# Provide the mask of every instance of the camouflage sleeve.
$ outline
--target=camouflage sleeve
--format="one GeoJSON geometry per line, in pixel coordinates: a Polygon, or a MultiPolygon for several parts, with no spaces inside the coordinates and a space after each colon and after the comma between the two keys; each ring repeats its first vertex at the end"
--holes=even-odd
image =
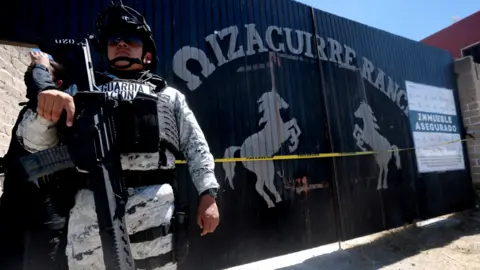
{"type": "Polygon", "coordinates": [[[210,151],[208,144],[202,131],[192,111],[189,107],[185,99],[184,95],[178,92],[175,102],[175,112],[177,124],[179,132],[180,144],[180,150],[185,156],[192,180],[199,194],[208,189],[213,188],[220,188],[214,173],[214,159],[210,151]]]}
{"type": "Polygon", "coordinates": [[[47,149],[53,147],[57,145],[59,141],[57,134],[57,130],[56,126],[53,122],[46,119],[37,115],[38,114],[30,109],[28,109],[24,114],[19,124],[15,135],[18,141],[23,148],[31,153],[47,149]]]}
{"type": "MultiPolygon", "coordinates": [[[[35,152],[47,149],[56,146],[59,142],[57,134],[57,129],[55,123],[37,115],[36,111],[37,103],[37,97],[40,92],[47,89],[54,89],[55,87],[49,72],[44,66],[36,64],[29,67],[25,74],[24,78],[27,88],[28,108],[22,116],[22,118],[14,135],[22,147],[29,152],[35,152]]],[[[77,86],[73,84],[62,91],[74,96],[77,91],[77,86]]]]}
{"type": "Polygon", "coordinates": [[[38,93],[44,90],[49,89],[53,89],[56,87],[49,72],[47,68],[42,65],[38,64],[34,64],[33,66],[29,66],[24,76],[24,81],[26,85],[27,89],[27,98],[30,100],[36,100],[38,93]]]}
{"type": "Polygon", "coordinates": [[[37,99],[38,93],[44,90],[56,88],[47,68],[42,65],[35,64],[30,66],[29,66],[24,75],[24,80],[27,90],[26,96],[28,100],[28,110],[23,114],[17,129],[13,135],[24,149],[30,152],[35,152],[47,149],[58,144],[58,139],[56,133],[56,127],[54,123],[37,115],[36,111],[37,99]]]}

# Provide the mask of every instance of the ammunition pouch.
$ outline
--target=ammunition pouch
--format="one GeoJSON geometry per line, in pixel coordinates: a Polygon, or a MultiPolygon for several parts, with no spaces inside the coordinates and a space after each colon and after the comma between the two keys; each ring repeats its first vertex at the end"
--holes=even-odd
{"type": "Polygon", "coordinates": [[[133,101],[129,102],[127,101],[119,102],[118,106],[114,111],[114,115],[117,137],[117,143],[120,153],[148,153],[159,152],[160,137],[157,102],[158,98],[155,96],[151,96],[140,92],[133,101]]]}
{"type": "MultiPolygon", "coordinates": [[[[174,214],[169,224],[164,224],[158,227],[153,228],[131,235],[130,236],[130,242],[133,243],[146,242],[151,241],[157,238],[165,236],[171,233],[173,234],[172,243],[172,250],[168,257],[160,260],[167,260],[179,263],[185,260],[189,250],[189,219],[187,211],[188,207],[180,203],[182,199],[175,180],[176,176],[175,169],[170,170],[135,171],[123,171],[122,175],[125,179],[126,187],[132,188],[169,183],[172,187],[174,192],[175,202],[174,201],[175,207],[174,214]]],[[[140,264],[143,262],[135,262],[140,264]]],[[[155,260],[153,257],[151,260],[155,260]]]]}
{"type": "Polygon", "coordinates": [[[184,261],[187,255],[189,247],[188,234],[188,217],[183,213],[176,213],[170,224],[165,224],[158,227],[137,233],[129,236],[130,243],[138,243],[150,241],[160,237],[163,237],[171,233],[172,235],[172,251],[158,256],[135,260],[135,265],[140,269],[148,269],[160,267],[172,262],[179,264],[184,261]]]}
{"type": "Polygon", "coordinates": [[[173,241],[172,245],[173,259],[177,264],[183,262],[187,256],[189,249],[189,235],[188,237],[189,222],[188,215],[183,212],[176,212],[173,218],[171,223],[173,226],[173,241]]]}
{"type": "MultiPolygon", "coordinates": [[[[156,258],[150,258],[149,261],[156,261],[155,264],[163,265],[170,262],[180,263],[184,261],[189,251],[188,224],[188,217],[186,213],[178,212],[173,217],[170,224],[164,224],[158,227],[154,228],[131,235],[129,237],[131,243],[139,243],[151,241],[157,238],[172,234],[172,251],[156,258]]],[[[142,264],[143,262],[138,260],[135,264],[142,264]]]]}
{"type": "MultiPolygon", "coordinates": [[[[151,241],[160,237],[163,237],[169,234],[172,234],[172,251],[168,253],[159,256],[159,257],[147,259],[150,264],[164,265],[170,262],[174,262],[178,264],[184,261],[187,256],[189,249],[188,226],[189,228],[188,214],[181,212],[177,212],[172,218],[170,224],[164,224],[158,227],[154,228],[131,235],[129,237],[131,243],[139,243],[151,241]]],[[[145,264],[145,260],[136,260],[137,266],[143,268],[141,265],[145,264]]]]}

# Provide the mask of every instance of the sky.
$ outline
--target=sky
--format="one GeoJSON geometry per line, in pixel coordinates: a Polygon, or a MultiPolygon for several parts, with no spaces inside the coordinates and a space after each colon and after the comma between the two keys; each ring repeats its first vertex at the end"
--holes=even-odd
{"type": "Polygon", "coordinates": [[[295,0],[297,1],[327,12],[331,13],[377,28],[411,39],[418,41],[452,24],[454,17],[464,18],[480,10],[480,0],[295,0]]]}

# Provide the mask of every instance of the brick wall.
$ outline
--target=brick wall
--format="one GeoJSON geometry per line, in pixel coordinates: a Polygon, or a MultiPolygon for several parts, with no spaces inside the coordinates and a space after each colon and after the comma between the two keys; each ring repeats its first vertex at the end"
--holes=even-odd
{"type": "Polygon", "coordinates": [[[460,104],[462,108],[462,112],[463,122],[466,128],[467,132],[471,133],[475,139],[467,140],[467,148],[470,164],[471,173],[473,182],[476,186],[480,186],[480,64],[473,63],[473,57],[467,57],[459,59],[455,62],[454,67],[457,78],[457,82],[459,93],[460,104]]]}
{"type": "MultiPolygon", "coordinates": [[[[29,49],[21,47],[0,44],[0,128],[0,156],[3,156],[7,151],[11,136],[11,131],[20,109],[18,103],[25,100],[25,86],[23,76],[28,64],[30,63],[30,59],[28,55],[29,49]]],[[[0,194],[1,196],[2,179],[0,177],[0,194]]]]}

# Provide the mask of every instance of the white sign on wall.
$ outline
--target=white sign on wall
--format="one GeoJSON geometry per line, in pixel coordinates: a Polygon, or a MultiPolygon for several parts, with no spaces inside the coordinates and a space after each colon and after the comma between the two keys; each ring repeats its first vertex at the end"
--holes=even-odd
{"type": "Polygon", "coordinates": [[[442,171],[465,170],[465,163],[463,153],[463,148],[460,131],[459,118],[456,113],[456,109],[453,92],[452,90],[406,81],[406,88],[408,99],[410,124],[412,129],[418,170],[421,173],[425,173],[442,171]]]}

